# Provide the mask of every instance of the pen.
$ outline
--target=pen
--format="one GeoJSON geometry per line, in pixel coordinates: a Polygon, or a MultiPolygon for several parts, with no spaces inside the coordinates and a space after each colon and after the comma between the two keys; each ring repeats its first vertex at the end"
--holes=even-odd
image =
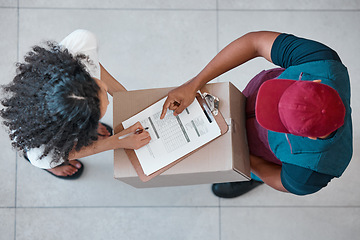
{"type": "Polygon", "coordinates": [[[150,127],[146,127],[143,129],[138,129],[134,132],[129,133],[118,137],[119,140],[127,137],[131,135],[132,134],[139,134],[143,132],[144,130],[148,130],[149,128],[150,127]]]}

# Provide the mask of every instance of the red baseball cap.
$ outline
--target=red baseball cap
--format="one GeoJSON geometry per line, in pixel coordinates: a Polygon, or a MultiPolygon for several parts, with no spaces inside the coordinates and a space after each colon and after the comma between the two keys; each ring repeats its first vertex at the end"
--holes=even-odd
{"type": "Polygon", "coordinates": [[[272,131],[292,134],[307,137],[320,137],[328,135],[343,125],[345,116],[345,107],[337,91],[331,87],[321,83],[310,81],[279,79],[271,79],[262,84],[258,92],[255,109],[257,122],[265,128],[272,131]]]}

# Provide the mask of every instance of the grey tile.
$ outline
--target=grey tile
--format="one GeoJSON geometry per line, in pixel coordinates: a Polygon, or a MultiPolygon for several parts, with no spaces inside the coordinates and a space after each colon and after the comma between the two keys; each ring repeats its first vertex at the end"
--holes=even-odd
{"type": "Polygon", "coordinates": [[[17,9],[4,8],[0,8],[0,29],[1,33],[0,50],[2,56],[0,59],[0,71],[1,73],[0,84],[6,84],[10,82],[15,74],[15,63],[17,60],[17,9]]]}
{"type": "Polygon", "coordinates": [[[218,199],[211,194],[210,185],[203,185],[180,187],[176,187],[145,189],[137,189],[123,183],[113,178],[113,152],[106,152],[86,158],[82,160],[85,166],[83,176],[79,179],[74,181],[57,179],[45,171],[32,166],[22,158],[18,159],[17,202],[17,206],[22,207],[31,207],[72,206],[76,207],[91,206],[99,206],[103,207],[114,206],[218,206],[218,199]]]}
{"type": "Polygon", "coordinates": [[[18,209],[17,219],[16,236],[16,240],[29,239],[103,239],[109,240],[114,239],[159,239],[188,240],[205,239],[214,240],[219,239],[219,216],[218,209],[214,208],[93,208],[61,209],[43,208],[41,209],[18,209]],[[62,219],[65,221],[58,221],[62,219]]]}
{"type": "MultiPolygon", "coordinates": [[[[224,47],[229,43],[247,32],[261,30],[271,30],[292,33],[299,36],[317,40],[326,44],[336,50],[344,63],[348,68],[351,80],[352,89],[353,126],[355,139],[354,144],[355,150],[352,161],[342,177],[338,179],[334,179],[328,186],[319,192],[310,196],[302,197],[293,196],[275,191],[266,186],[262,186],[247,194],[239,198],[230,200],[222,200],[221,204],[225,206],[290,206],[294,205],[309,206],[348,206],[359,206],[360,202],[360,192],[357,187],[360,182],[360,177],[357,170],[359,167],[359,151],[355,148],[359,143],[360,130],[358,122],[360,121],[359,112],[355,110],[360,108],[360,97],[356,94],[360,89],[360,85],[356,80],[356,76],[360,75],[360,69],[357,58],[360,53],[360,46],[357,44],[360,34],[354,22],[360,22],[360,15],[355,12],[292,12],[288,11],[282,12],[255,12],[219,12],[219,39],[220,49],[224,47]]],[[[263,59],[255,59],[220,77],[221,81],[231,81],[241,90],[246,86],[247,82],[261,70],[276,67],[263,59]]]]}
{"type": "Polygon", "coordinates": [[[222,208],[221,213],[221,240],[228,240],[234,239],[239,236],[243,239],[256,239],[283,240],[287,239],[298,240],[308,239],[312,240],[316,240],[358,239],[360,232],[359,226],[360,222],[360,208],[222,208]]]}
{"type": "Polygon", "coordinates": [[[304,0],[300,1],[274,0],[249,1],[226,0],[218,0],[219,9],[236,10],[260,10],[258,9],[267,10],[296,10],[300,9],[313,10],[334,10],[340,9],[347,10],[360,9],[360,2],[356,0],[345,0],[341,1],[333,0],[322,0],[318,1],[304,0]]]}
{"type": "Polygon", "coordinates": [[[143,89],[147,88],[176,86],[193,77],[216,53],[216,13],[205,11],[147,11],[75,10],[45,10],[23,9],[20,13],[20,53],[21,57],[31,46],[41,40],[50,39],[59,41],[72,31],[78,28],[84,28],[92,31],[98,36],[100,44],[100,60],[110,73],[128,89],[143,89]],[[63,19],[59,24],[59,18],[63,19]]]}
{"type": "Polygon", "coordinates": [[[105,0],[101,1],[93,0],[92,1],[86,0],[73,1],[69,0],[60,1],[50,0],[52,1],[40,0],[20,0],[20,7],[48,8],[108,8],[131,9],[216,9],[216,0],[200,0],[196,1],[186,0],[181,1],[171,0],[150,0],[152,1],[144,0],[123,0],[119,1],[113,0],[105,0]]]}
{"type": "Polygon", "coordinates": [[[111,20],[120,23],[110,31],[100,32],[99,37],[101,44],[100,57],[111,73],[129,90],[142,89],[160,87],[178,86],[196,75],[200,70],[216,53],[216,12],[186,11],[178,12],[127,12],[123,14],[111,13],[111,20]]]}
{"type": "Polygon", "coordinates": [[[14,239],[14,235],[15,231],[14,232],[15,226],[15,208],[0,208],[0,231],[1,235],[0,238],[5,240],[6,239],[14,239]]]}
{"type": "MultiPolygon", "coordinates": [[[[7,84],[12,80],[15,70],[14,64],[17,59],[17,9],[4,9],[0,8],[0,30],[2,33],[2,39],[0,42],[0,51],[2,56],[0,59],[0,84],[7,84]]],[[[15,206],[15,188],[16,154],[12,149],[8,135],[4,126],[0,123],[0,142],[1,146],[0,161],[0,169],[1,173],[0,178],[0,207],[6,207],[15,206]]],[[[2,93],[1,96],[5,96],[2,93]]]]}
{"type": "Polygon", "coordinates": [[[16,152],[12,149],[9,138],[7,134],[1,125],[0,132],[0,143],[2,147],[0,157],[0,173],[1,171],[0,178],[0,207],[15,207],[15,201],[16,167],[16,152]]]}
{"type": "MultiPolygon", "coordinates": [[[[17,53],[17,13],[16,9],[0,9],[0,29],[2,33],[2,40],[0,43],[0,52],[2,53],[2,57],[0,60],[0,69],[1,75],[0,84],[8,84],[12,79],[15,68],[13,66],[16,61],[17,53]]],[[[0,176],[0,206],[15,206],[15,178],[16,156],[15,152],[12,149],[9,138],[3,125],[0,125],[0,142],[2,149],[0,156],[0,170],[2,174],[0,176]]]]}
{"type": "Polygon", "coordinates": [[[0,7],[17,7],[18,5],[18,1],[14,0],[0,0],[0,7]]]}

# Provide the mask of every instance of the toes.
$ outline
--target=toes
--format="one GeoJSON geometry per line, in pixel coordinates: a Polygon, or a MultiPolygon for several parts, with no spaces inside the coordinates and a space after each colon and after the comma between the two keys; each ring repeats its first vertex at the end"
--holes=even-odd
{"type": "Polygon", "coordinates": [[[79,170],[76,168],[71,166],[67,166],[67,167],[68,168],[64,169],[64,173],[69,176],[70,176],[77,172],[79,170]]]}
{"type": "Polygon", "coordinates": [[[110,136],[110,132],[108,130],[106,126],[101,123],[99,123],[98,130],[98,134],[101,136],[110,136]]]}
{"type": "Polygon", "coordinates": [[[69,160],[69,164],[77,169],[81,168],[82,164],[81,166],[81,163],[75,160],[71,160],[70,162],[69,160]]]}
{"type": "Polygon", "coordinates": [[[78,170],[77,168],[71,165],[64,165],[66,166],[61,166],[51,169],[46,169],[50,172],[58,176],[70,176],[76,173],[78,170]]]}

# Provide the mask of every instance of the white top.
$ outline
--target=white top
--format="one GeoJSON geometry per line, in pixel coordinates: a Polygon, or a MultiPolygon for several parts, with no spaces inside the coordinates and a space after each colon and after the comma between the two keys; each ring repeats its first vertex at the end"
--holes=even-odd
{"type": "MultiPolygon", "coordinates": [[[[92,32],[83,29],[79,29],[74,31],[58,44],[68,49],[71,54],[75,55],[81,53],[89,57],[90,63],[84,59],[82,62],[88,68],[86,69],[92,77],[100,79],[100,66],[98,58],[98,45],[96,37],[92,32]]],[[[52,155],[50,152],[45,158],[39,159],[42,154],[44,150],[44,145],[39,148],[34,148],[27,151],[27,155],[32,165],[40,168],[47,169],[53,168],[63,163],[65,161],[62,159],[57,163],[51,163],[52,159],[52,155]]]]}

